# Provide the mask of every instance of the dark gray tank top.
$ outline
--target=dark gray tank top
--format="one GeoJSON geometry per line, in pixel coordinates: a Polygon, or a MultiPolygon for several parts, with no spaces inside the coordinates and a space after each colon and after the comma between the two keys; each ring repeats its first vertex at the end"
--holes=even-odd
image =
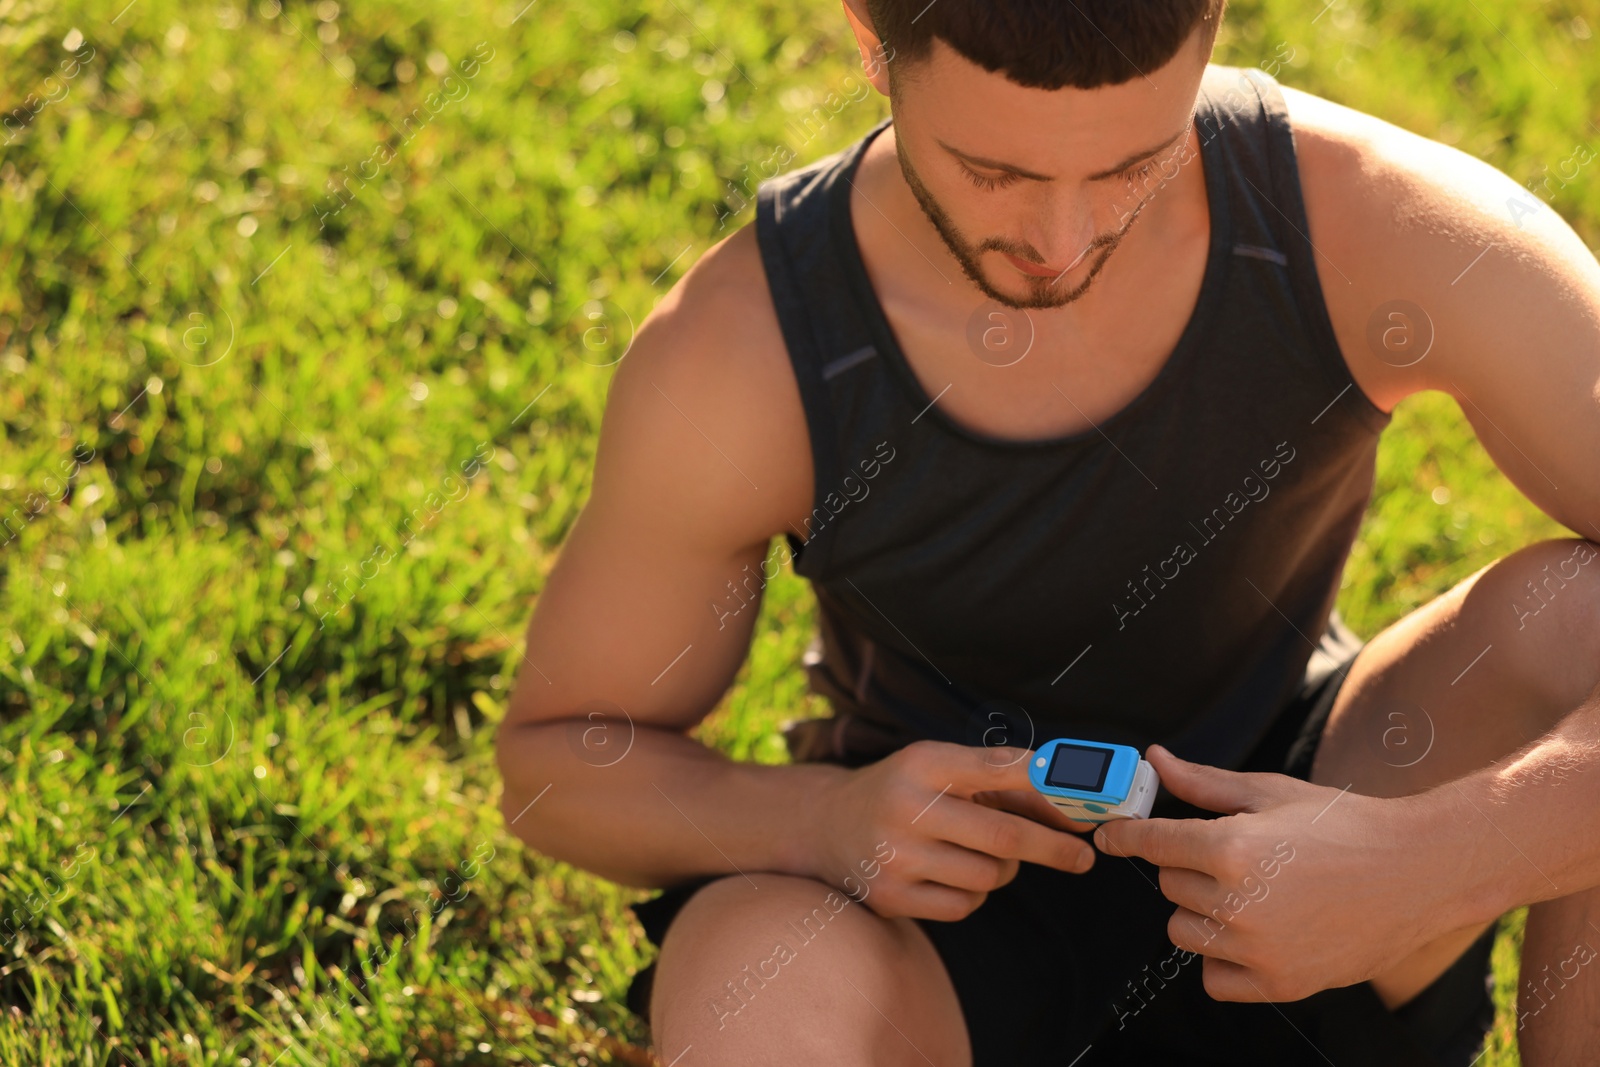
{"type": "Polygon", "coordinates": [[[1377,440],[1389,420],[1353,382],[1334,336],[1309,243],[1291,130],[1278,84],[1259,70],[1211,66],[1195,107],[1210,208],[1211,239],[1198,301],[1177,345],[1155,379],[1126,406],[1087,431],[1049,439],[1006,442],[958,426],[921,387],[902,353],[868,279],[851,226],[848,180],[878,128],[847,149],[760,187],[757,240],[807,417],[815,476],[814,510],[804,529],[786,535],[797,572],[812,582],[820,627],[805,662],[811,688],[830,699],[835,717],[798,724],[785,733],[794,758],[865,762],[916,739],[1031,746],[1062,735],[1144,746],[1156,740],[1188,759],[1238,767],[1297,688],[1334,605],[1344,563],[1372,489],[1377,440]]]}

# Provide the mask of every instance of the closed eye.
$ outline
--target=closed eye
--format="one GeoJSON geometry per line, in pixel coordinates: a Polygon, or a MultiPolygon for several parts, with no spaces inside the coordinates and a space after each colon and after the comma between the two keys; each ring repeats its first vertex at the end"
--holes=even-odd
{"type": "Polygon", "coordinates": [[[972,169],[963,162],[958,160],[961,170],[965,176],[977,186],[986,190],[994,190],[1008,186],[1020,180],[1020,176],[1013,173],[1004,173],[998,177],[991,177],[980,174],[972,169]]]}
{"type": "Polygon", "coordinates": [[[1156,164],[1152,161],[1124,172],[1121,176],[1126,182],[1132,183],[1147,176],[1156,169],[1156,164]]]}

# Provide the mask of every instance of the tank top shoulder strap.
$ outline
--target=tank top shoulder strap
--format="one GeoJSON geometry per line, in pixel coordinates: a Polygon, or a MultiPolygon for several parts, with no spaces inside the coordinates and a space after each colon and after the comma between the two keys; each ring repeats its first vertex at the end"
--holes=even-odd
{"type": "Polygon", "coordinates": [[[1287,114],[1278,86],[1260,69],[1210,65],[1205,72],[1196,111],[1196,129],[1201,140],[1207,144],[1220,137],[1220,158],[1224,161],[1231,216],[1235,223],[1234,254],[1286,266],[1290,223],[1303,227],[1303,211],[1298,210],[1298,175],[1283,171],[1294,164],[1292,139],[1287,123],[1287,114]],[[1285,177],[1292,177],[1296,204],[1287,204],[1289,189],[1285,177]]]}
{"type": "MultiPolygon", "coordinates": [[[[1234,229],[1232,253],[1235,260],[1250,260],[1279,275],[1293,301],[1311,350],[1307,355],[1339,389],[1354,385],[1329,316],[1317,263],[1320,253],[1312,241],[1301,185],[1299,159],[1286,102],[1279,83],[1263,69],[1211,65],[1203,77],[1200,94],[1209,107],[1197,107],[1197,127],[1203,140],[1221,138],[1222,158],[1226,161],[1229,210],[1234,229]]],[[[1390,416],[1373,406],[1359,387],[1351,389],[1362,420],[1375,433],[1386,427],[1390,416]]]]}
{"type": "Polygon", "coordinates": [[[763,183],[758,190],[756,221],[757,239],[774,305],[797,382],[808,427],[814,472],[813,511],[804,528],[787,534],[798,572],[809,577],[820,572],[836,520],[848,501],[858,465],[872,459],[843,453],[848,431],[878,422],[862,405],[875,408],[886,399],[869,386],[863,391],[860,378],[871,375],[868,366],[882,363],[868,319],[862,312],[860,287],[847,253],[854,248],[855,238],[848,209],[851,175],[874,136],[890,124],[886,118],[859,141],[806,167],[763,183]]]}

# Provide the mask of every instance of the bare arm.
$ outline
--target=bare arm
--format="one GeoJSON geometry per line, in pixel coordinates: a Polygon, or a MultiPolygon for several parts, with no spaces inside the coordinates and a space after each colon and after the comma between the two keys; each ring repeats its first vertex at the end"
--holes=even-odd
{"type": "Polygon", "coordinates": [[[497,745],[506,788],[502,806],[514,832],[540,851],[627,884],[664,885],[698,874],[746,869],[789,870],[798,862],[790,853],[808,806],[802,798],[842,772],[837,767],[765,767],[733,762],[685,735],[720,700],[747,652],[758,604],[719,614],[712,605],[735,603],[729,582],[749,596],[785,503],[809,501],[810,464],[799,400],[773,323],[749,311],[754,235],[746,230],[708,255],[644,323],[613,380],[600,439],[592,494],[547,581],[528,631],[526,656],[497,745]]]}
{"type": "Polygon", "coordinates": [[[1583,537],[1600,540],[1600,264],[1571,227],[1543,200],[1491,165],[1462,152],[1309,94],[1286,88],[1305,155],[1302,175],[1320,276],[1341,347],[1360,388],[1384,411],[1417,391],[1442,391],[1454,397],[1498,468],[1539,508],[1583,537]]]}
{"type": "Polygon", "coordinates": [[[696,876],[768,870],[819,878],[863,900],[880,913],[957,919],[1014,876],[1022,858],[1068,870],[1087,869],[1094,852],[1028,785],[1024,752],[921,741],[860,771],[829,765],[767,766],[734,762],[686,736],[722,697],[747,652],[757,605],[727,615],[730,581],[748,590],[772,538],[810,511],[813,486],[806,423],[748,228],[706,255],[642,327],[614,380],[601,434],[592,494],[547,582],[528,630],[527,652],[496,747],[505,786],[501,807],[513,831],[537,850],[626,884],[663,887],[696,876]]]}
{"type": "MultiPolygon", "coordinates": [[[[1389,182],[1398,232],[1386,270],[1392,286],[1404,278],[1431,320],[1436,350],[1410,368],[1391,373],[1410,376],[1407,389],[1436,389],[1453,395],[1495,464],[1539,509],[1591,542],[1600,541],[1600,265],[1571,227],[1540,198],[1499,171],[1452,149],[1429,145],[1389,182]]],[[[1482,921],[1511,909],[1600,884],[1600,694],[1598,690],[1546,734],[1513,757],[1423,794],[1419,810],[1440,834],[1453,834],[1464,855],[1476,851],[1475,881],[1458,894],[1465,918],[1482,921]]],[[[1600,551],[1596,545],[1577,542],[1564,568],[1589,570],[1600,551]]],[[[1590,647],[1569,665],[1573,676],[1590,680],[1600,648],[1590,647]]]]}
{"type": "MultiPolygon", "coordinates": [[[[1314,233],[1330,307],[1343,306],[1342,346],[1360,385],[1386,410],[1410,393],[1436,389],[1454,397],[1497,467],[1541,510],[1589,541],[1600,541],[1600,265],[1578,235],[1543,199],[1484,161],[1304,94],[1292,94],[1304,114],[1329,134],[1318,138],[1321,164],[1307,180],[1307,196],[1331,207],[1323,216],[1340,221],[1314,233]],[[1400,297],[1413,306],[1394,322],[1409,350],[1388,353],[1367,334],[1369,318],[1400,297]]],[[[1481,849],[1483,881],[1462,893],[1465,920],[1479,920],[1564,892],[1600,884],[1600,805],[1593,801],[1600,782],[1600,693],[1595,693],[1536,743],[1513,758],[1428,792],[1419,808],[1436,828],[1481,829],[1485,817],[1505,834],[1464,835],[1460,847],[1481,849]],[[1514,839],[1528,863],[1505,846],[1514,839]]],[[[1600,546],[1576,543],[1568,566],[1588,568],[1600,546]]],[[[1592,678],[1593,656],[1572,663],[1575,674],[1592,678]]]]}
{"type": "MultiPolygon", "coordinates": [[[[1495,465],[1541,510],[1591,542],[1600,541],[1600,265],[1571,227],[1541,199],[1487,164],[1468,161],[1452,150],[1444,154],[1456,163],[1443,187],[1458,231],[1457,247],[1481,259],[1460,261],[1464,272],[1434,269],[1422,297],[1435,307],[1440,359],[1419,362],[1419,386],[1448,391],[1457,401],[1495,465]]],[[[1549,731],[1512,758],[1425,793],[1426,811],[1478,852],[1477,882],[1462,894],[1466,917],[1475,920],[1600,884],[1600,689],[1549,731]]],[[[1579,542],[1568,562],[1575,568],[1592,566],[1600,547],[1579,542]]],[[[1592,647],[1571,669],[1589,678],[1600,649],[1592,647]]]]}
{"type": "MultiPolygon", "coordinates": [[[[1444,934],[1479,926],[1516,907],[1600,886],[1600,687],[1592,688],[1597,657],[1593,623],[1582,623],[1571,670],[1558,689],[1589,694],[1549,732],[1501,761],[1407,797],[1375,797],[1268,773],[1241,773],[1189,763],[1153,745],[1148,756],[1173,794],[1228,818],[1113,822],[1095,835],[1114,854],[1140,856],[1161,867],[1161,891],[1179,907],[1168,930],[1179,947],[1205,954],[1205,989],[1218,1000],[1288,1000],[1373,977],[1444,934]],[[1270,891],[1274,905],[1255,907],[1270,891]]],[[[1434,388],[1455,395],[1498,467],[1546,513],[1593,540],[1600,536],[1600,268],[1570,228],[1545,207],[1512,213],[1529,195],[1495,168],[1366,118],[1293,92],[1309,165],[1303,169],[1321,280],[1347,362],[1359,386],[1385,411],[1411,393],[1434,388]],[[1372,319],[1402,342],[1391,350],[1368,339],[1372,319]]],[[[1600,546],[1576,540],[1564,579],[1600,558],[1600,546]]]]}

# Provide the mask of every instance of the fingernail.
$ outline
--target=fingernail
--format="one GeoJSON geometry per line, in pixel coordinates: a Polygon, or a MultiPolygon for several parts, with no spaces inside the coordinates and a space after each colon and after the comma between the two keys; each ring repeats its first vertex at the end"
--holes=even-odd
{"type": "Polygon", "coordinates": [[[1095,830],[1093,837],[1096,846],[1104,851],[1108,846],[1108,842],[1103,829],[1095,830]]]}
{"type": "Polygon", "coordinates": [[[1092,852],[1086,851],[1081,853],[1074,869],[1076,873],[1083,873],[1090,869],[1093,863],[1093,856],[1092,852]]]}

